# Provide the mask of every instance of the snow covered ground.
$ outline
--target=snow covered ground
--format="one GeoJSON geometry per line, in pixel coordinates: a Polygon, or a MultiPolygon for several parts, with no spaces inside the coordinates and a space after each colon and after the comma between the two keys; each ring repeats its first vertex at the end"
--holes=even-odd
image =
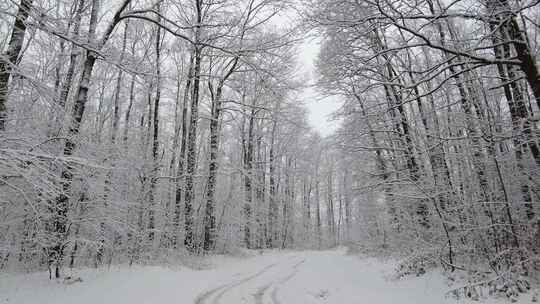
{"type": "MultiPolygon", "coordinates": [[[[457,303],[452,299],[445,298],[444,294],[449,288],[440,275],[431,273],[419,278],[409,278],[399,281],[388,280],[394,265],[375,260],[346,255],[344,249],[329,251],[271,252],[258,256],[240,259],[222,258],[215,262],[216,267],[208,270],[194,270],[183,268],[176,270],[158,267],[123,267],[106,270],[79,270],[74,274],[81,277],[84,281],[71,284],[66,284],[48,280],[45,273],[26,275],[14,275],[0,274],[0,303],[79,304],[95,304],[99,303],[130,304],[140,303],[157,304],[165,303],[208,304],[349,304],[432,304],[457,303]]],[[[485,303],[505,303],[490,299],[485,303]]],[[[462,300],[458,303],[479,303],[462,300]]]]}

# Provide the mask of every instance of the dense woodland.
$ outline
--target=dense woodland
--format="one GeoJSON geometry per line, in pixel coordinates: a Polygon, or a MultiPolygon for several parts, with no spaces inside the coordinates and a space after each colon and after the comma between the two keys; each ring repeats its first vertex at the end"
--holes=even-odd
{"type": "Polygon", "coordinates": [[[536,1],[485,0],[442,1],[438,0],[114,0],[9,0],[0,2],[0,271],[49,271],[51,277],[61,278],[68,267],[174,263],[195,255],[233,253],[240,248],[256,249],[275,248],[322,249],[345,244],[368,253],[402,258],[399,275],[418,275],[439,266],[452,278],[463,277],[470,283],[455,290],[455,294],[475,298],[483,289],[513,297],[537,284],[540,271],[540,74],[537,62],[540,10],[536,1]],[[341,100],[343,105],[335,115],[341,127],[334,134],[323,138],[309,125],[304,90],[312,81],[319,94],[341,100]],[[305,39],[315,39],[320,45],[315,81],[306,80],[298,60],[300,47],[305,39]]]}

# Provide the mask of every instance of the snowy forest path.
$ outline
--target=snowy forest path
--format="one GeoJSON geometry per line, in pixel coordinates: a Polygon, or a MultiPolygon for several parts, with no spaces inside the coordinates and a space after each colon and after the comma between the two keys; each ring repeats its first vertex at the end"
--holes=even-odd
{"type": "Polygon", "coordinates": [[[130,268],[122,266],[113,266],[112,270],[96,269],[74,269],[72,275],[82,278],[82,282],[68,285],[49,279],[46,272],[16,275],[0,273],[0,304],[69,304],[73,303],[84,304],[106,303],[123,304],[185,303],[200,304],[349,304],[367,303],[388,304],[430,304],[457,303],[451,299],[446,299],[444,295],[450,288],[438,272],[430,272],[419,278],[409,278],[397,281],[388,278],[395,274],[396,261],[383,262],[376,259],[348,254],[344,248],[334,250],[318,251],[268,251],[263,254],[244,257],[213,256],[208,258],[215,267],[199,270],[187,268],[176,270],[164,267],[135,266],[130,268]]]}
{"type": "MultiPolygon", "coordinates": [[[[400,304],[413,304],[455,303],[453,299],[445,298],[444,293],[449,290],[449,286],[435,273],[427,274],[423,277],[397,281],[391,278],[395,273],[395,261],[384,262],[371,258],[349,255],[344,247],[335,250],[317,251],[277,252],[269,253],[272,257],[270,261],[264,256],[251,258],[249,268],[245,261],[239,264],[239,268],[244,270],[241,276],[226,283],[202,292],[194,303],[199,304],[345,304],[369,303],[394,304],[398,298],[400,304]]],[[[229,277],[234,276],[230,272],[229,277]]]]}

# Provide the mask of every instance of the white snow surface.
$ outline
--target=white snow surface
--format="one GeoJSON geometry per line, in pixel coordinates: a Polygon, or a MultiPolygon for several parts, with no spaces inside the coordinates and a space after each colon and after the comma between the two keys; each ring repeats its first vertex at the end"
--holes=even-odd
{"type": "MultiPolygon", "coordinates": [[[[321,304],[431,304],[458,303],[479,303],[465,300],[457,301],[444,295],[450,288],[440,273],[432,272],[418,278],[407,278],[397,281],[390,278],[396,264],[346,254],[344,249],[326,251],[271,251],[261,255],[239,258],[212,257],[212,264],[216,265],[203,271],[186,268],[144,267],[132,267],[120,266],[109,269],[84,269],[74,271],[74,276],[81,277],[84,281],[69,284],[48,280],[48,273],[23,274],[0,274],[0,303],[79,304],[95,304],[99,303],[132,304],[140,303],[157,304],[321,304]]],[[[486,299],[484,303],[505,303],[501,300],[486,299]]]]}

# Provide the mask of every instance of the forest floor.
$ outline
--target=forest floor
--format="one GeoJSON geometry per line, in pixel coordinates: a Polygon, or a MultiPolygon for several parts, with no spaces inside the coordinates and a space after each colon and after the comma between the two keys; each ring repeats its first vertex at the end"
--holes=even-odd
{"type": "MultiPolygon", "coordinates": [[[[455,303],[479,303],[465,300],[458,301],[444,296],[450,288],[440,273],[432,272],[421,277],[407,278],[398,281],[391,279],[395,263],[349,255],[342,249],[325,251],[273,251],[241,258],[213,257],[209,260],[214,264],[210,269],[196,270],[188,268],[175,269],[160,267],[113,267],[107,270],[101,269],[74,270],[72,275],[82,278],[82,282],[67,283],[48,280],[47,273],[40,273],[20,275],[0,274],[0,303],[19,303],[94,304],[98,303],[127,304],[143,303],[154,304],[328,304],[432,304],[455,303]]],[[[505,303],[489,298],[485,303],[505,303]]],[[[530,298],[525,295],[522,303],[530,303],[530,298]]]]}

